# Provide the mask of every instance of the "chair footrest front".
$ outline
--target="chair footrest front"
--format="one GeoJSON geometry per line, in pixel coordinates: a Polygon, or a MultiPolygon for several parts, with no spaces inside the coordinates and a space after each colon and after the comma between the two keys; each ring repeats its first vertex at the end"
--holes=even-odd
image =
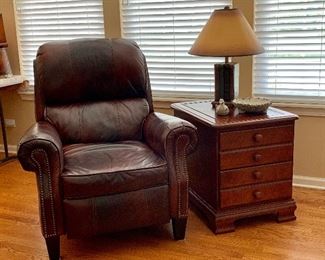
{"type": "Polygon", "coordinates": [[[170,221],[169,208],[169,200],[168,185],[163,185],[146,189],[107,196],[103,196],[84,199],[64,199],[64,207],[66,218],[66,228],[68,237],[70,238],[90,236],[108,232],[124,230],[153,225],[153,224],[166,223],[170,221]]]}

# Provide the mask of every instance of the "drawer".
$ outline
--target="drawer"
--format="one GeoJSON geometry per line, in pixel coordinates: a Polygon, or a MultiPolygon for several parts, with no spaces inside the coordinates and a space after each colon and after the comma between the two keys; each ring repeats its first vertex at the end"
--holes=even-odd
{"type": "Polygon", "coordinates": [[[276,200],[283,199],[287,199],[291,198],[292,194],[292,181],[283,181],[281,182],[275,183],[261,184],[232,189],[224,190],[220,190],[220,208],[223,208],[235,206],[256,203],[266,201],[276,200]]]}
{"type": "Polygon", "coordinates": [[[294,125],[287,125],[279,127],[259,128],[256,129],[240,131],[224,132],[220,134],[220,151],[232,150],[237,149],[252,147],[267,145],[284,143],[293,142],[294,130],[294,125]]]}
{"type": "Polygon", "coordinates": [[[220,189],[236,187],[250,184],[254,184],[274,181],[283,180],[292,180],[292,166],[293,168],[292,162],[285,162],[283,163],[270,164],[266,165],[253,167],[243,168],[232,170],[224,171],[220,172],[220,189]]]}
{"type": "Polygon", "coordinates": [[[279,162],[292,161],[293,157],[293,144],[289,144],[285,145],[279,145],[270,147],[266,147],[242,150],[223,152],[220,153],[220,170],[234,169],[237,168],[252,166],[260,165],[279,162]]]}

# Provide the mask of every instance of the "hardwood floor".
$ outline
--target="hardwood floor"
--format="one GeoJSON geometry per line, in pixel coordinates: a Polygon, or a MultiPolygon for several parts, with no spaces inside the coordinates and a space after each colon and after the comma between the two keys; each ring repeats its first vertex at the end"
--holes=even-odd
{"type": "MultiPolygon", "coordinates": [[[[296,199],[298,208],[296,212],[297,220],[279,224],[269,217],[263,217],[243,220],[236,224],[236,232],[218,235],[214,235],[197,215],[191,211],[187,230],[186,241],[173,241],[171,224],[160,227],[156,227],[117,233],[85,240],[69,240],[64,236],[61,242],[61,254],[64,259],[296,259],[311,260],[320,259],[325,259],[325,191],[300,188],[294,188],[294,198],[296,199]]],[[[44,240],[41,234],[39,223],[37,193],[34,173],[25,173],[16,161],[0,166],[0,259],[16,260],[31,259],[47,259],[47,253],[44,240]]]]}

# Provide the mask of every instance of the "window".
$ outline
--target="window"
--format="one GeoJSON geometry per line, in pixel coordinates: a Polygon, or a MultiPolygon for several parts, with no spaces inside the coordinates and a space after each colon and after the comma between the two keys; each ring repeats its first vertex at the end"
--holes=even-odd
{"type": "Polygon", "coordinates": [[[20,50],[20,58],[24,76],[33,85],[33,60],[35,59],[37,50],[40,45],[48,41],[57,40],[64,40],[89,37],[94,38],[104,38],[104,26],[102,0],[15,0],[20,50]]]}
{"type": "Polygon", "coordinates": [[[325,102],[325,0],[255,0],[255,27],[257,35],[266,51],[264,54],[255,56],[254,63],[254,94],[258,96],[266,96],[276,99],[290,101],[304,101],[318,103],[325,102]]]}
{"type": "Polygon", "coordinates": [[[231,0],[206,0],[204,1],[194,0],[122,0],[122,27],[124,37],[133,39],[137,42],[144,53],[147,60],[152,88],[154,93],[164,93],[173,91],[174,95],[180,94],[186,92],[186,97],[192,93],[205,95],[214,91],[214,66],[213,64],[224,59],[218,58],[195,57],[187,53],[201,30],[207,21],[214,9],[221,9],[225,6],[231,4],[231,0]]]}

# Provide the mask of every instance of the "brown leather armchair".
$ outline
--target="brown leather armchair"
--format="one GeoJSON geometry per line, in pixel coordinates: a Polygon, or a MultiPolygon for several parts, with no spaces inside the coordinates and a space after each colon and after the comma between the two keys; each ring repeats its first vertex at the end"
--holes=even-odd
{"type": "Polygon", "coordinates": [[[40,47],[34,62],[35,84],[35,110],[37,123],[28,130],[21,140],[18,149],[18,158],[23,168],[36,173],[39,196],[40,219],[43,235],[46,241],[50,259],[58,259],[60,255],[60,235],[66,234],[70,238],[90,236],[103,233],[153,225],[167,223],[172,219],[174,239],[184,239],[188,212],[188,193],[187,154],[194,150],[197,140],[196,128],[184,120],[154,112],[149,78],[145,58],[136,43],[123,39],[85,39],[69,41],[58,41],[45,44],[40,47]]]}

